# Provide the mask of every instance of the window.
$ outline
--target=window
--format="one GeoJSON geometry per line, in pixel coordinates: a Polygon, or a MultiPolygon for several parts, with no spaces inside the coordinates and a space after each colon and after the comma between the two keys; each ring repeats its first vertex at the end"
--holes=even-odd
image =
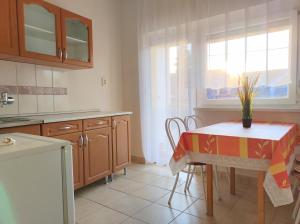
{"type": "Polygon", "coordinates": [[[291,46],[290,42],[291,36],[289,27],[266,33],[258,33],[249,35],[246,37],[234,37],[227,40],[219,40],[207,42],[207,68],[205,84],[206,96],[207,100],[232,99],[237,97],[236,91],[239,75],[244,74],[249,76],[254,75],[259,75],[259,81],[257,85],[257,93],[256,97],[259,99],[289,99],[290,95],[291,78],[290,57],[291,46]]]}
{"type": "Polygon", "coordinates": [[[162,45],[154,46],[151,49],[151,76],[153,104],[163,104],[170,110],[174,111],[174,115],[177,110],[182,106],[186,107],[189,103],[189,91],[188,62],[190,57],[191,51],[191,44],[187,44],[186,42],[180,42],[175,45],[172,44],[166,47],[162,45]]]}

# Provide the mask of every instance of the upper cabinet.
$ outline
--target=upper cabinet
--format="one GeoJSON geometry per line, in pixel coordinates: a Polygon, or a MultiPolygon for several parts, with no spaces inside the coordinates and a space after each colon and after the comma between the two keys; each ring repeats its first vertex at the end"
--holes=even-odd
{"type": "Polygon", "coordinates": [[[88,68],[93,67],[92,20],[83,17],[41,0],[2,0],[0,10],[0,59],[5,59],[37,64],[75,69],[88,68]]]}
{"type": "Polygon", "coordinates": [[[16,56],[19,54],[18,43],[17,21],[17,7],[16,0],[1,0],[0,15],[0,31],[1,29],[0,36],[0,57],[1,59],[16,56]]]}
{"type": "Polygon", "coordinates": [[[45,2],[38,0],[18,0],[18,18],[20,54],[20,56],[28,58],[50,62],[57,62],[62,63],[61,31],[60,8],[45,2]]]}
{"type": "Polygon", "coordinates": [[[88,19],[65,10],[61,10],[62,35],[63,55],[63,62],[67,64],[73,65],[86,66],[93,66],[93,59],[92,54],[93,56],[92,48],[93,50],[92,41],[92,21],[88,19]]]}

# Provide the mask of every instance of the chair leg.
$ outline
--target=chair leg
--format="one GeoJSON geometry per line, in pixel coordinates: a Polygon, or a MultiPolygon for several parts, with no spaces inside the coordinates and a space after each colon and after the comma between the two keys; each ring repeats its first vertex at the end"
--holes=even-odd
{"type": "Polygon", "coordinates": [[[206,194],[205,183],[204,170],[202,165],[200,171],[202,178],[203,189],[205,200],[207,200],[206,194]]]}
{"type": "MultiPolygon", "coordinates": [[[[297,219],[297,218],[300,219],[300,213],[298,212],[299,211],[299,206],[300,206],[300,194],[298,193],[298,197],[297,197],[297,200],[292,214],[292,217],[294,219],[296,218],[297,219]],[[296,218],[296,216],[298,217],[296,218]]],[[[297,224],[297,222],[295,222],[297,224]]],[[[299,221],[298,222],[299,222],[299,221]]]]}
{"type": "Polygon", "coordinates": [[[193,171],[189,180],[188,187],[187,185],[187,190],[189,190],[191,183],[192,180],[195,172],[196,172],[196,166],[194,166],[193,169],[193,171]]]}
{"type": "Polygon", "coordinates": [[[215,166],[214,173],[214,182],[216,189],[216,195],[219,201],[220,200],[221,200],[219,189],[219,182],[218,178],[219,179],[218,175],[217,166],[215,166]]]}
{"type": "Polygon", "coordinates": [[[177,173],[174,185],[171,193],[168,201],[169,206],[171,203],[172,198],[176,188],[178,181],[179,177],[179,173],[177,173]]]}
{"type": "Polygon", "coordinates": [[[186,181],[184,189],[185,194],[187,190],[187,188],[189,181],[191,170],[191,165],[188,165],[188,172],[186,181]]]}

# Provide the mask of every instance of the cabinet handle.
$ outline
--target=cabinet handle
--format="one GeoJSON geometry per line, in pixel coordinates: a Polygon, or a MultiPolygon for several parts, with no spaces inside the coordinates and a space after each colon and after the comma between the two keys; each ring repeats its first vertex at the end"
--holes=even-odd
{"type": "Polygon", "coordinates": [[[65,130],[69,130],[73,128],[75,128],[75,126],[73,125],[66,125],[66,126],[58,128],[58,130],[62,130],[61,131],[65,130]]]}
{"type": "Polygon", "coordinates": [[[84,147],[87,147],[89,139],[87,134],[85,134],[84,145],[84,147]]]}
{"type": "Polygon", "coordinates": [[[117,124],[116,120],[113,120],[113,129],[115,129],[117,125],[117,124]]]}
{"type": "Polygon", "coordinates": [[[107,137],[109,136],[100,134],[97,136],[104,138],[109,138],[107,137]]]}
{"type": "Polygon", "coordinates": [[[97,122],[97,125],[102,125],[108,123],[105,121],[101,121],[97,122]]]}
{"type": "Polygon", "coordinates": [[[80,148],[82,148],[83,144],[83,140],[84,142],[83,137],[81,134],[80,139],[80,148]]]}
{"type": "Polygon", "coordinates": [[[59,59],[62,59],[63,53],[61,48],[58,48],[58,55],[59,59]]]}

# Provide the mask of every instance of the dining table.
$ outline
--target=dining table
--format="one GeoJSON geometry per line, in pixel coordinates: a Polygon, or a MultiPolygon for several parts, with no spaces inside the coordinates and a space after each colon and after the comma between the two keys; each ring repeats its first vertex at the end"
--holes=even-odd
{"type": "Polygon", "coordinates": [[[206,196],[207,212],[207,216],[213,216],[213,170],[215,166],[230,167],[230,193],[235,195],[235,168],[257,171],[257,198],[258,224],[265,224],[265,192],[267,193],[274,207],[286,205],[293,202],[293,194],[291,188],[291,183],[289,177],[295,157],[295,150],[298,140],[298,128],[296,124],[275,122],[253,122],[251,128],[243,128],[242,122],[222,122],[190,131],[184,132],[181,134],[176,148],[169,164],[172,172],[174,175],[181,171],[189,162],[201,162],[206,164],[207,186],[206,196]]]}

